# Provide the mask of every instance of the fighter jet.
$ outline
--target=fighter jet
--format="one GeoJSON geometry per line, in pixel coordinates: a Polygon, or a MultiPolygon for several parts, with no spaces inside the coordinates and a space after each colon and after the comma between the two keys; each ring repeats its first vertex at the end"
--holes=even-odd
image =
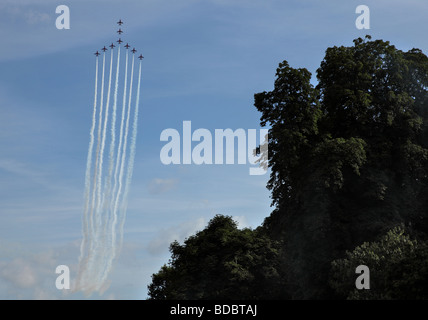
{"type": "Polygon", "coordinates": [[[130,47],[128,43],[125,45],[126,50],[127,49],[130,47]]]}
{"type": "Polygon", "coordinates": [[[140,56],[138,58],[141,60],[144,58],[140,53],[140,56]]]}
{"type": "Polygon", "coordinates": [[[134,48],[131,50],[133,54],[138,51],[134,48]]]}
{"type": "Polygon", "coordinates": [[[100,54],[97,50],[96,53],[93,54],[96,55],[98,57],[100,54]]]}
{"type": "Polygon", "coordinates": [[[118,25],[122,25],[123,23],[121,20],[121,18],[117,23],[118,25]]]}
{"type": "Polygon", "coordinates": [[[116,46],[112,43],[109,47],[112,49],[116,46]]]}
{"type": "Polygon", "coordinates": [[[116,32],[119,34],[123,33],[123,31],[119,28],[120,29],[116,32]]]}
{"type": "Polygon", "coordinates": [[[105,52],[105,51],[109,50],[104,46],[101,50],[105,52]]]}
{"type": "Polygon", "coordinates": [[[119,44],[119,45],[123,42],[119,37],[119,40],[117,41],[119,44]]]}

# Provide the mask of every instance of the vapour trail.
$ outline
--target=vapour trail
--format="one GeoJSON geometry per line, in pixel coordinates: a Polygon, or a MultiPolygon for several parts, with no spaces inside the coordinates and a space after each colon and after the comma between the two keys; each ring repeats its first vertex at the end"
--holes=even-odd
{"type": "MultiPolygon", "coordinates": [[[[109,242],[104,244],[104,251],[108,251],[104,253],[104,257],[110,261],[104,261],[104,263],[100,264],[99,267],[102,271],[98,273],[97,279],[99,283],[103,283],[103,281],[107,275],[109,266],[113,258],[111,258],[114,253],[112,253],[116,237],[115,232],[116,234],[115,225],[117,220],[116,215],[114,208],[114,201],[117,190],[118,177],[120,156],[122,151],[123,137],[123,131],[125,118],[126,98],[127,91],[128,69],[128,50],[126,51],[125,68],[124,88],[123,93],[122,116],[119,134],[119,141],[115,166],[114,179],[114,184],[113,189],[111,194],[110,211],[111,217],[106,220],[109,225],[111,233],[109,235],[109,242]]],[[[106,226],[105,223],[102,228],[104,230],[106,226]]]]}
{"type": "Polygon", "coordinates": [[[103,162],[104,156],[104,152],[106,136],[107,126],[109,115],[109,109],[111,89],[112,76],[113,58],[113,50],[111,50],[110,68],[109,73],[109,79],[107,97],[106,105],[105,110],[104,124],[103,128],[101,145],[100,156],[99,168],[98,172],[97,193],[98,198],[97,205],[97,212],[100,213],[101,209],[102,202],[101,200],[105,198],[105,191],[103,192],[103,196],[101,199],[102,178],[103,162]]]}
{"type": "Polygon", "coordinates": [[[98,55],[96,61],[94,103],[85,177],[83,228],[83,237],[80,249],[79,266],[79,272],[73,287],[74,291],[81,290],[87,294],[97,291],[101,294],[108,288],[107,278],[112,266],[122,247],[124,221],[127,207],[126,203],[131,180],[135,156],[138,119],[138,110],[141,80],[142,65],[140,60],[138,76],[138,85],[135,106],[133,106],[135,54],[129,62],[129,51],[126,50],[122,108],[121,119],[117,115],[118,109],[119,89],[121,82],[119,78],[121,61],[120,46],[118,47],[114,84],[113,89],[114,49],[111,50],[109,70],[106,69],[106,54],[103,55],[101,86],[99,82],[100,65],[98,55]],[[110,143],[108,153],[105,147],[108,142],[110,143]],[[106,82],[106,71],[108,72],[108,86],[106,82]],[[108,169],[104,164],[104,160],[108,161],[108,169]],[[131,67],[130,78],[127,70],[131,67]],[[119,119],[120,125],[116,125],[119,119]],[[95,148],[95,138],[97,143],[95,148]]]}
{"type": "Polygon", "coordinates": [[[114,154],[116,138],[116,119],[117,109],[118,87],[119,80],[120,60],[120,45],[118,48],[117,63],[115,81],[114,97],[112,114],[111,127],[111,135],[109,155],[109,165],[107,183],[106,189],[109,196],[111,192],[111,187],[114,164],[114,154]]]}
{"type": "MultiPolygon", "coordinates": [[[[114,180],[113,195],[115,195],[117,191],[118,176],[119,170],[119,165],[120,157],[122,150],[123,136],[123,132],[125,119],[126,97],[127,89],[128,67],[128,49],[126,52],[125,71],[125,75],[123,95],[122,110],[121,122],[119,136],[119,142],[116,160],[114,176],[114,180]]],[[[116,213],[114,209],[115,201],[115,197],[112,197],[111,201],[111,208],[113,208],[113,214],[112,212],[113,218],[113,222],[116,221],[116,213]]]]}
{"type": "MultiPolygon", "coordinates": [[[[134,64],[134,54],[132,57],[131,73],[128,100],[128,105],[126,109],[127,114],[126,119],[125,131],[123,137],[123,146],[120,159],[120,171],[118,181],[119,186],[114,196],[116,199],[114,204],[113,213],[113,220],[111,226],[111,246],[108,246],[111,250],[104,274],[102,278],[102,282],[104,281],[108,274],[111,268],[112,263],[118,251],[117,244],[116,246],[117,238],[116,229],[118,217],[119,217],[123,214],[120,210],[118,214],[118,208],[122,207],[123,201],[123,197],[121,201],[121,199],[123,180],[124,165],[126,160],[127,146],[127,141],[129,129],[130,112],[131,108],[132,94],[133,86],[134,64]]],[[[119,234],[119,238],[121,237],[119,234]]]]}
{"type": "MultiPolygon", "coordinates": [[[[112,193],[112,188],[113,170],[115,162],[114,151],[115,151],[116,131],[116,125],[117,103],[119,82],[120,60],[120,45],[118,49],[116,71],[115,80],[115,84],[112,109],[110,146],[108,158],[109,163],[108,172],[105,184],[105,188],[104,190],[105,196],[103,202],[104,204],[103,209],[106,216],[103,221],[102,231],[105,236],[106,243],[110,243],[111,236],[108,232],[111,219],[111,213],[112,211],[109,205],[111,203],[112,193]]],[[[107,247],[105,245],[104,249],[107,251],[107,247]]],[[[105,252],[106,256],[109,253],[105,252]]]]}
{"type": "MultiPolygon", "coordinates": [[[[114,52],[112,49],[110,52],[110,58],[109,77],[107,95],[107,99],[105,107],[105,111],[104,122],[103,128],[100,153],[99,158],[98,179],[97,184],[97,206],[96,210],[98,219],[97,220],[97,227],[96,229],[98,233],[95,237],[98,238],[99,243],[104,244],[108,236],[102,226],[105,220],[104,216],[106,215],[106,207],[103,203],[108,195],[106,195],[106,188],[102,188],[103,176],[103,169],[104,153],[108,119],[109,121],[109,112],[110,104],[111,88],[113,68],[113,60],[114,52]]],[[[98,255],[94,256],[95,262],[91,265],[91,269],[95,269],[96,270],[91,270],[92,274],[91,279],[97,274],[96,267],[103,259],[106,249],[103,244],[98,252],[98,255]]]]}
{"type": "MultiPolygon", "coordinates": [[[[97,181],[97,177],[99,162],[100,161],[99,157],[101,142],[101,130],[103,115],[103,106],[104,90],[105,68],[105,51],[103,54],[102,83],[101,86],[100,101],[99,118],[98,122],[97,131],[97,143],[96,154],[95,167],[93,183],[92,196],[92,204],[90,216],[93,234],[97,233],[97,229],[94,228],[98,225],[98,221],[99,219],[95,204],[96,200],[97,181]],[[95,217],[95,223],[94,220],[94,215],[95,217]]],[[[95,236],[93,240],[97,240],[95,236]]]]}
{"type": "Polygon", "coordinates": [[[139,66],[138,82],[137,86],[136,101],[134,111],[133,123],[131,140],[130,149],[130,153],[128,162],[126,179],[124,195],[123,197],[124,201],[123,213],[119,222],[119,230],[118,234],[120,235],[119,244],[118,248],[121,249],[123,241],[123,231],[125,219],[125,214],[127,210],[127,202],[128,194],[132,177],[134,162],[136,151],[136,142],[138,127],[139,102],[140,97],[141,77],[142,67],[142,63],[140,59],[139,66]]]}
{"type": "Polygon", "coordinates": [[[124,170],[124,166],[126,159],[127,143],[129,128],[130,113],[131,109],[132,93],[133,84],[134,62],[134,54],[132,57],[131,78],[130,83],[127,113],[125,131],[124,137],[123,150],[121,157],[120,168],[119,180],[119,184],[118,191],[116,195],[116,200],[114,210],[116,214],[117,214],[119,206],[119,202],[122,190],[123,174],[124,170]]]}
{"type": "MultiPolygon", "coordinates": [[[[76,287],[80,287],[88,268],[88,263],[91,258],[91,252],[93,248],[93,243],[91,235],[95,233],[93,217],[93,205],[89,208],[90,201],[95,199],[90,197],[95,195],[91,191],[91,175],[92,165],[93,149],[95,137],[95,128],[97,123],[96,119],[97,109],[98,85],[98,56],[96,62],[95,88],[94,93],[94,103],[92,121],[90,132],[90,141],[88,150],[86,174],[85,177],[85,205],[83,221],[83,238],[80,250],[81,251],[79,259],[79,273],[76,282],[76,287]]],[[[104,73],[105,62],[103,58],[103,75],[104,73]]],[[[102,87],[104,81],[102,79],[102,87]]],[[[102,95],[100,100],[102,101],[102,95]]],[[[101,104],[100,108],[101,110],[102,102],[101,104]]],[[[95,185],[95,178],[94,183],[95,185]]]]}
{"type": "Polygon", "coordinates": [[[91,208],[89,214],[89,229],[91,236],[88,237],[88,243],[87,252],[83,258],[80,268],[82,270],[79,276],[78,282],[87,282],[88,276],[93,264],[96,263],[97,257],[97,253],[96,248],[99,242],[99,230],[98,226],[99,218],[98,213],[95,207],[96,198],[97,182],[97,171],[100,159],[99,158],[100,145],[101,135],[101,128],[103,116],[103,106],[105,74],[105,52],[103,58],[102,74],[100,98],[100,104],[98,120],[97,133],[97,148],[95,156],[95,164],[93,181],[92,192],[92,203],[91,208]]]}
{"type": "Polygon", "coordinates": [[[91,206],[88,219],[89,221],[89,228],[90,236],[88,237],[87,252],[80,266],[81,270],[78,281],[81,283],[88,283],[87,279],[90,279],[90,274],[93,264],[96,263],[97,256],[98,236],[98,220],[95,204],[96,200],[97,180],[97,172],[99,160],[99,156],[101,133],[101,129],[103,113],[103,106],[105,74],[105,52],[103,56],[102,73],[99,111],[97,127],[97,146],[95,154],[95,165],[94,169],[92,190],[90,191],[92,195],[91,206]]]}
{"type": "Polygon", "coordinates": [[[94,139],[94,134],[96,123],[97,100],[98,84],[98,56],[96,59],[95,78],[95,82],[94,103],[93,108],[92,123],[90,131],[90,139],[88,151],[85,179],[85,190],[84,194],[85,200],[84,212],[83,221],[83,238],[80,250],[81,254],[78,262],[81,262],[85,254],[84,252],[85,246],[88,240],[88,214],[90,198],[90,194],[91,182],[90,183],[91,174],[92,158],[94,139]]]}
{"type": "MultiPolygon", "coordinates": [[[[123,140],[122,151],[117,151],[120,156],[120,170],[118,180],[118,187],[113,195],[116,199],[114,203],[113,212],[113,220],[111,226],[111,245],[107,248],[111,249],[108,261],[106,261],[106,266],[105,271],[102,277],[101,282],[103,282],[107,276],[117,252],[117,248],[116,244],[117,238],[116,229],[117,222],[119,201],[121,196],[123,177],[124,166],[127,150],[127,139],[129,128],[129,121],[131,104],[133,84],[134,62],[134,56],[133,54],[131,69],[130,85],[129,90],[127,112],[126,122],[125,129],[123,136],[123,140]]],[[[124,108],[123,117],[125,113],[125,108],[124,108]]],[[[126,97],[125,93],[123,97],[126,97]]],[[[123,102],[126,102],[125,98],[123,102]]],[[[124,107],[126,106],[124,103],[124,107]]],[[[128,51],[127,54],[128,57],[128,51]]]]}

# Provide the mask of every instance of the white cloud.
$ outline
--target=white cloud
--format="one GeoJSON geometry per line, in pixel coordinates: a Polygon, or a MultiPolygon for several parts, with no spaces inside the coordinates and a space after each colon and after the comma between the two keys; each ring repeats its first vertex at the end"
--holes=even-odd
{"type": "MultiPolygon", "coordinates": [[[[47,12],[48,7],[44,4],[37,4],[33,3],[27,4],[17,1],[4,1],[0,6],[0,8],[5,17],[3,17],[8,23],[15,22],[19,22],[22,26],[22,21],[29,25],[32,25],[49,22],[51,16],[47,12]],[[44,5],[44,10],[39,8],[44,5]]],[[[52,9],[51,12],[55,12],[52,9]]],[[[52,4],[50,5],[54,8],[52,4]]]]}
{"type": "Polygon", "coordinates": [[[165,179],[155,178],[150,181],[148,185],[148,190],[150,194],[159,194],[167,192],[173,189],[177,185],[178,181],[177,179],[165,179]]]}
{"type": "Polygon", "coordinates": [[[40,12],[36,10],[31,9],[24,13],[25,20],[28,24],[33,25],[40,23],[44,23],[49,22],[49,21],[51,18],[48,14],[44,12],[40,12]]]}
{"type": "Polygon", "coordinates": [[[0,169],[12,174],[22,176],[35,183],[45,187],[49,187],[49,182],[45,178],[44,174],[42,173],[40,169],[38,170],[31,168],[29,164],[23,163],[17,160],[9,159],[0,159],[0,169]]]}
{"type": "Polygon", "coordinates": [[[0,299],[60,299],[67,298],[62,291],[56,289],[55,282],[57,275],[55,272],[56,265],[64,264],[68,265],[73,276],[77,268],[78,242],[68,243],[62,246],[54,248],[53,247],[47,248],[32,244],[24,245],[18,242],[1,241],[0,250],[0,299]],[[8,249],[9,246],[15,249],[13,251],[8,249]]]}
{"type": "Polygon", "coordinates": [[[241,229],[250,227],[250,226],[245,216],[241,215],[243,216],[233,216],[232,219],[238,224],[238,228],[240,228],[241,229]]]}
{"type": "Polygon", "coordinates": [[[184,222],[178,225],[163,229],[160,230],[155,238],[149,243],[147,247],[148,251],[152,254],[159,254],[163,253],[168,249],[170,244],[175,240],[182,242],[188,237],[196,232],[201,230],[205,227],[206,223],[205,219],[202,217],[194,220],[184,222]]]}
{"type": "Polygon", "coordinates": [[[77,46],[88,45],[106,38],[115,37],[115,22],[121,17],[126,22],[126,31],[130,32],[141,26],[146,26],[152,23],[161,21],[163,25],[174,24],[174,20],[181,19],[187,12],[186,8],[196,0],[171,1],[167,0],[146,1],[134,0],[123,2],[114,0],[92,1],[76,0],[68,4],[70,11],[70,30],[56,30],[55,21],[59,15],[54,13],[59,1],[46,0],[32,1],[28,0],[18,1],[3,0],[0,4],[0,35],[2,41],[9,50],[1,50],[0,55],[0,60],[23,58],[64,51],[77,46]],[[10,30],[15,30],[11,34],[10,30]]]}
{"type": "Polygon", "coordinates": [[[0,263],[0,276],[4,279],[10,282],[14,285],[20,288],[29,288],[35,286],[37,282],[37,277],[35,271],[29,263],[29,262],[21,258],[17,258],[9,262],[4,262],[0,263]]]}

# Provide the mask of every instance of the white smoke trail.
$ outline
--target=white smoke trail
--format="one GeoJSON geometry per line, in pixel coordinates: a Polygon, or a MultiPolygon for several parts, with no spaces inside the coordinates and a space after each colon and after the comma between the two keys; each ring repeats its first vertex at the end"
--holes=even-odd
{"type": "MultiPolygon", "coordinates": [[[[128,65],[128,49],[126,53],[125,70],[125,75],[124,86],[123,97],[122,112],[120,129],[119,136],[119,142],[115,166],[113,194],[114,196],[117,192],[118,177],[119,171],[120,157],[122,152],[123,134],[124,124],[125,120],[126,98],[127,89],[128,65]]],[[[111,200],[111,208],[113,208],[112,217],[114,225],[117,218],[116,215],[116,211],[114,210],[115,206],[115,197],[113,196],[111,200]]],[[[114,233],[111,234],[114,236],[114,233]]]]}
{"type": "Polygon", "coordinates": [[[119,78],[120,62],[120,45],[118,48],[117,63],[115,80],[115,84],[114,97],[112,113],[111,128],[111,137],[109,155],[109,165],[106,190],[110,196],[111,190],[111,186],[114,164],[114,156],[116,136],[116,117],[117,109],[118,87],[119,78]]]}
{"type": "MultiPolygon", "coordinates": [[[[97,135],[97,141],[96,156],[94,176],[93,182],[92,199],[92,204],[90,218],[93,228],[92,233],[98,233],[98,230],[94,228],[99,225],[99,212],[96,211],[97,206],[95,206],[96,201],[97,181],[97,176],[100,159],[99,159],[101,143],[101,131],[103,115],[103,106],[104,90],[105,68],[105,51],[103,57],[102,80],[100,98],[100,104],[99,117],[97,135]],[[95,221],[93,220],[95,215],[95,221]]],[[[97,241],[93,243],[96,245],[97,241]]],[[[94,238],[97,240],[97,237],[94,238]]]]}
{"type": "Polygon", "coordinates": [[[124,203],[123,212],[119,224],[119,230],[118,234],[120,235],[119,244],[118,246],[119,250],[122,248],[123,238],[123,231],[125,219],[125,214],[127,210],[127,201],[133,170],[136,151],[136,142],[138,127],[139,102],[140,96],[142,63],[140,59],[139,68],[138,81],[137,88],[136,101],[134,111],[133,123],[131,140],[130,149],[130,153],[128,162],[126,179],[125,188],[123,199],[124,203]]]}
{"type": "Polygon", "coordinates": [[[104,153],[108,119],[109,121],[109,113],[111,90],[112,75],[113,63],[113,49],[111,51],[108,86],[107,94],[107,98],[105,108],[104,122],[101,137],[101,145],[100,149],[99,160],[97,184],[97,202],[96,211],[98,219],[97,220],[96,236],[98,242],[102,244],[102,247],[100,251],[98,251],[101,256],[95,256],[95,261],[93,266],[92,264],[92,279],[98,271],[93,270],[105,254],[107,249],[104,245],[108,236],[104,231],[104,229],[101,225],[105,224],[101,221],[105,220],[106,211],[106,207],[103,205],[105,200],[108,195],[106,195],[106,187],[101,194],[102,185],[104,153]]]}
{"type": "MultiPolygon", "coordinates": [[[[131,142],[128,163],[128,169],[126,173],[125,184],[125,189],[122,200],[122,204],[126,204],[127,187],[130,181],[129,172],[129,165],[132,163],[133,166],[133,157],[135,154],[135,150],[132,149],[136,147],[135,146],[136,138],[134,138],[134,134],[136,134],[135,130],[135,126],[137,125],[135,116],[138,116],[138,107],[140,90],[141,76],[141,60],[140,63],[140,68],[138,76],[138,80],[137,97],[136,104],[134,110],[133,129],[131,137],[131,142]]],[[[131,96],[130,94],[128,105],[128,115],[126,121],[126,141],[128,137],[130,115],[131,111],[131,96]]],[[[124,168],[126,154],[121,155],[123,158],[121,170],[122,181],[123,180],[124,168]]],[[[119,218],[123,215],[125,211],[123,205],[120,205],[120,211],[119,218]]],[[[134,64],[134,57],[132,57],[132,76],[133,78],[134,64]]],[[[130,93],[132,90],[132,80],[131,84],[130,93]]]]}
{"type": "Polygon", "coordinates": [[[111,89],[112,72],[113,62],[113,50],[111,50],[111,55],[109,75],[109,79],[107,97],[106,105],[105,110],[104,124],[103,128],[101,145],[100,156],[99,168],[98,172],[97,193],[98,198],[97,205],[97,212],[101,212],[101,207],[102,201],[105,197],[105,191],[101,199],[102,177],[103,163],[105,143],[106,138],[107,124],[109,116],[109,109],[111,89]]]}
{"type": "MultiPolygon", "coordinates": [[[[127,146],[127,141],[129,129],[130,112],[131,108],[132,95],[133,85],[134,63],[134,56],[133,54],[132,61],[130,83],[128,99],[128,105],[126,109],[127,114],[125,128],[123,136],[123,145],[120,160],[120,170],[118,180],[118,187],[114,195],[115,199],[113,210],[113,220],[111,226],[111,246],[108,246],[111,250],[104,272],[103,276],[101,278],[101,282],[104,282],[111,268],[112,263],[118,252],[117,241],[117,236],[116,232],[117,228],[117,222],[123,214],[120,210],[118,214],[118,208],[122,206],[120,205],[124,202],[119,200],[121,200],[123,180],[124,166],[126,160],[127,146]]],[[[121,238],[121,235],[118,236],[121,238]]]]}
{"type": "Polygon", "coordinates": [[[112,219],[111,217],[112,211],[109,205],[112,198],[112,186],[113,170],[115,162],[114,151],[115,151],[116,131],[116,121],[117,105],[119,77],[120,63],[120,45],[118,49],[116,70],[115,81],[115,85],[113,101],[111,123],[111,129],[110,148],[108,157],[109,161],[108,173],[106,179],[104,193],[105,194],[103,202],[104,204],[103,209],[105,217],[104,216],[102,230],[104,237],[104,256],[108,256],[110,251],[109,248],[110,245],[105,244],[111,244],[111,234],[107,231],[110,230],[109,224],[110,225],[112,219]]]}
{"type": "Polygon", "coordinates": [[[99,61],[97,56],[96,65],[94,105],[85,179],[83,226],[83,236],[79,261],[79,271],[75,285],[73,290],[83,290],[87,295],[97,290],[101,295],[108,287],[107,278],[112,266],[122,247],[123,229],[127,206],[126,202],[133,170],[136,146],[137,124],[141,77],[141,60],[139,67],[137,97],[132,122],[132,131],[128,147],[128,142],[130,127],[133,91],[135,56],[132,57],[129,90],[128,89],[128,73],[129,51],[126,52],[122,111],[120,128],[116,129],[118,93],[120,84],[119,75],[121,61],[120,54],[120,45],[118,48],[113,103],[111,103],[114,51],[111,51],[107,93],[105,97],[105,73],[106,65],[104,52],[103,59],[101,89],[99,95],[98,88],[99,61]],[[110,143],[108,155],[105,151],[108,129],[110,129],[110,143]],[[103,169],[104,157],[108,157],[108,169],[103,169]],[[97,128],[97,145],[94,151],[95,133],[97,128]],[[115,142],[118,135],[118,143],[115,142]]]}
{"type": "Polygon", "coordinates": [[[134,60],[134,56],[133,54],[132,61],[131,74],[131,78],[129,92],[129,97],[128,102],[126,122],[124,138],[123,149],[121,157],[120,165],[119,184],[118,191],[116,195],[116,199],[114,208],[114,212],[117,213],[118,211],[120,198],[121,196],[123,177],[124,170],[124,166],[126,159],[127,147],[127,143],[129,128],[129,124],[131,107],[132,95],[133,82],[134,60]]]}
{"type": "Polygon", "coordinates": [[[88,234],[89,223],[88,216],[89,204],[90,200],[91,176],[92,158],[94,139],[94,134],[96,123],[97,100],[98,86],[98,57],[96,58],[95,81],[94,103],[93,108],[92,123],[90,131],[90,140],[87,159],[85,179],[85,189],[84,196],[85,202],[84,209],[84,213],[82,221],[83,225],[83,239],[81,244],[79,262],[80,263],[83,259],[86,254],[85,250],[89,235],[88,234]]]}
{"type": "MultiPolygon", "coordinates": [[[[116,232],[115,227],[117,219],[117,214],[114,208],[116,195],[118,190],[119,176],[120,156],[123,151],[123,135],[125,118],[126,106],[127,83],[128,79],[128,51],[126,52],[125,67],[125,72],[123,96],[122,116],[119,134],[119,141],[115,166],[114,179],[114,184],[112,192],[110,195],[111,199],[110,206],[111,217],[106,220],[111,233],[108,234],[109,242],[103,242],[104,248],[102,249],[104,260],[98,264],[98,272],[96,276],[97,281],[100,285],[104,282],[114,258],[115,245],[116,239],[116,232]]],[[[108,226],[104,223],[102,227],[103,231],[108,226]]],[[[98,249],[97,253],[101,252],[98,249]]]]}
{"type": "Polygon", "coordinates": [[[88,192],[92,194],[91,206],[87,213],[88,229],[90,235],[88,236],[86,241],[84,241],[86,245],[86,253],[79,258],[81,262],[79,267],[80,269],[77,281],[77,286],[81,286],[89,281],[86,281],[89,277],[88,273],[90,273],[91,267],[96,259],[96,248],[98,244],[98,229],[97,227],[98,223],[95,209],[97,182],[97,170],[99,159],[99,154],[103,108],[103,100],[105,69],[105,53],[103,57],[102,78],[101,83],[100,104],[97,131],[97,148],[95,156],[95,165],[92,189],[93,190],[88,192]]]}

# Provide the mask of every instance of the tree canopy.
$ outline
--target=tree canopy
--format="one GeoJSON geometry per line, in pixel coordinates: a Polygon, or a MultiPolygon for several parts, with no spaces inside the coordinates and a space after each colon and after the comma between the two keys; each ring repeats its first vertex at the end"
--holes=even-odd
{"type": "Polygon", "coordinates": [[[404,227],[398,226],[389,231],[377,241],[372,243],[366,242],[356,248],[351,252],[346,252],[346,258],[336,260],[332,262],[331,279],[331,285],[343,298],[356,300],[381,299],[398,299],[402,300],[411,299],[428,299],[428,246],[423,242],[412,239],[405,232],[404,227]],[[370,266],[370,290],[359,290],[354,286],[355,278],[355,270],[358,265],[363,265],[370,266]]]}
{"type": "Polygon", "coordinates": [[[235,221],[230,217],[217,214],[208,224],[206,228],[185,240],[182,246],[176,241],[169,246],[172,257],[168,265],[164,265],[158,273],[152,276],[152,282],[149,286],[149,295],[151,299],[262,299],[267,297],[272,298],[283,296],[285,289],[281,284],[278,263],[279,242],[272,240],[263,234],[262,230],[238,229],[235,221]]]}
{"type": "Polygon", "coordinates": [[[261,125],[270,125],[269,136],[269,164],[272,173],[267,187],[272,191],[272,203],[275,207],[270,217],[266,218],[264,225],[274,237],[283,239],[285,243],[283,253],[289,269],[289,282],[294,298],[322,298],[334,296],[327,283],[330,262],[365,241],[372,241],[398,224],[412,224],[413,228],[427,234],[427,215],[428,105],[428,59],[418,48],[403,53],[388,42],[380,40],[370,41],[370,37],[354,39],[354,46],[329,47],[317,72],[318,85],[314,86],[310,83],[311,75],[307,69],[293,69],[285,60],[277,70],[274,90],[267,92],[255,94],[255,106],[262,113],[261,125]]]}
{"type": "MultiPolygon", "coordinates": [[[[428,58],[419,48],[403,52],[386,41],[356,38],[352,46],[329,47],[316,73],[317,85],[311,83],[312,75],[306,68],[292,68],[286,60],[277,67],[273,91],[254,94],[254,105],[261,114],[260,124],[269,127],[269,148],[262,153],[272,171],[267,186],[271,193],[273,212],[256,231],[238,230],[228,218],[216,217],[204,231],[188,239],[183,246],[176,243],[171,244],[172,261],[153,277],[150,294],[155,298],[159,289],[163,298],[253,297],[256,292],[267,292],[267,288],[275,278],[281,285],[271,296],[298,299],[344,298],[348,296],[335,279],[331,280],[332,261],[337,261],[333,267],[341,274],[347,274],[340,259],[357,259],[350,252],[365,243],[375,243],[398,225],[403,225],[422,245],[428,238],[428,58]],[[224,239],[228,239],[227,246],[223,246],[224,239]]],[[[410,263],[407,275],[422,262],[405,254],[402,258],[410,263]]],[[[383,297],[397,297],[386,292],[383,297]]],[[[386,248],[382,243],[379,253],[386,248]]],[[[411,250],[405,245],[402,250],[411,250]]]]}

